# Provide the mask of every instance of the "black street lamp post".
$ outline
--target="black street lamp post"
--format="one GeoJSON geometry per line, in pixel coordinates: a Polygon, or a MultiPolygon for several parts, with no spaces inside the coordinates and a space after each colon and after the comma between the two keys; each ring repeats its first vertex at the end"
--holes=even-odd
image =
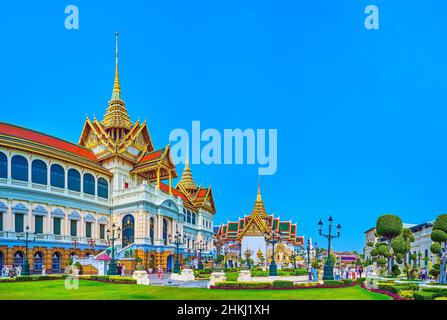
{"type": "MultiPolygon", "coordinates": [[[[177,230],[174,236],[174,243],[176,246],[176,258],[174,266],[174,273],[179,273],[180,271],[179,252],[179,247],[184,241],[182,234],[178,231],[177,230]]],[[[172,235],[169,235],[169,239],[170,243],[172,241],[171,236],[172,235]]]]}
{"type": "Polygon", "coordinates": [[[277,266],[275,262],[275,244],[281,241],[281,237],[275,229],[272,229],[271,233],[265,232],[265,241],[270,244],[272,245],[272,256],[271,263],[269,267],[269,276],[277,276],[277,266]]]}
{"type": "Polygon", "coordinates": [[[76,240],[75,239],[72,243],[72,244],[74,248],[74,256],[77,256],[76,249],[77,251],[77,245],[80,243],[76,240]]]}
{"type": "Polygon", "coordinates": [[[198,250],[198,257],[197,255],[198,261],[198,270],[203,270],[202,257],[201,255],[202,251],[206,249],[207,243],[208,242],[203,242],[201,239],[199,242],[195,244],[195,248],[197,252],[198,250]]]}
{"type": "MultiPolygon", "coordinates": [[[[94,253],[93,253],[95,249],[96,243],[97,242],[93,239],[88,239],[88,241],[87,241],[90,247],[91,251],[91,255],[94,255],[94,253]]],[[[93,272],[93,268],[90,268],[91,272],[92,275],[93,272]]]]}
{"type": "Polygon", "coordinates": [[[223,251],[224,253],[225,264],[225,268],[228,268],[228,258],[229,248],[227,247],[225,247],[223,251]]]}
{"type": "Polygon", "coordinates": [[[115,224],[113,222],[112,226],[112,230],[108,229],[106,230],[108,240],[111,241],[112,248],[111,249],[111,259],[109,265],[108,275],[115,275],[117,274],[115,256],[115,240],[117,240],[120,238],[120,234],[121,230],[119,226],[117,230],[115,230],[116,228],[115,224]],[[115,238],[115,231],[117,231],[117,235],[115,238]]]}
{"type": "Polygon", "coordinates": [[[339,223],[337,226],[337,235],[332,235],[332,225],[333,221],[332,217],[329,217],[328,222],[328,234],[323,234],[322,232],[323,222],[320,220],[318,224],[319,228],[319,234],[324,237],[328,239],[328,252],[326,261],[324,267],[323,280],[333,280],[334,278],[333,274],[334,262],[332,261],[331,254],[331,240],[340,237],[340,235],[341,227],[339,223]]]}
{"type": "Polygon", "coordinates": [[[308,239],[307,244],[307,249],[306,247],[307,253],[307,262],[308,274],[309,280],[313,280],[312,279],[311,271],[310,258],[311,242],[310,239],[308,239]]]}
{"type": "Polygon", "coordinates": [[[292,252],[290,256],[291,256],[293,265],[293,270],[296,270],[296,259],[298,256],[299,252],[297,251],[296,251],[295,247],[294,247],[292,252]]]}
{"type": "MultiPolygon", "coordinates": [[[[26,226],[24,235],[25,249],[25,256],[22,263],[22,270],[21,275],[28,276],[26,275],[30,275],[30,267],[28,257],[28,251],[29,233],[29,226],[26,226]]],[[[17,236],[18,240],[20,240],[20,236],[17,236]]],[[[35,236],[33,240],[34,242],[35,240],[35,236]]]]}

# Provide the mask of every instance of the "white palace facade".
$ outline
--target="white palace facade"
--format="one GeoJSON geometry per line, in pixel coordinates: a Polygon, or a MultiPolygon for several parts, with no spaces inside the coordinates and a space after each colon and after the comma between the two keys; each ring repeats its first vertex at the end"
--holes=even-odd
{"type": "Polygon", "coordinates": [[[117,258],[125,263],[138,256],[146,267],[162,266],[167,272],[173,268],[176,247],[174,242],[177,231],[182,235],[181,257],[195,256],[195,248],[199,243],[203,247],[202,256],[211,255],[213,247],[213,224],[215,209],[211,188],[195,185],[188,163],[178,184],[173,187],[173,181],[177,176],[169,145],[159,149],[154,148],[146,122],[131,121],[122,98],[118,72],[118,54],[117,50],[114,88],[103,120],[86,118],[78,144],[14,125],[0,122],[0,265],[22,264],[25,254],[25,237],[28,232],[28,256],[31,272],[40,272],[44,265],[49,272],[61,272],[72,254],[80,257],[110,252],[110,230],[115,229],[117,258]]]}

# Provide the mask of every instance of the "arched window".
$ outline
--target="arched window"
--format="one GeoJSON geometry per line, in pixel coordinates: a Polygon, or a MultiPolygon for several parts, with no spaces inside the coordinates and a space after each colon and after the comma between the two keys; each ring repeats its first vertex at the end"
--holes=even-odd
{"type": "Polygon", "coordinates": [[[191,223],[191,213],[188,209],[187,214],[187,223],[191,223]]]}
{"type": "Polygon", "coordinates": [[[52,257],[52,271],[53,273],[57,273],[61,272],[61,254],[59,252],[55,252],[52,257]]]}
{"type": "Polygon", "coordinates": [[[72,168],[68,170],[68,189],[73,191],[80,192],[81,190],[80,185],[81,187],[81,179],[80,174],[76,169],[72,169],[72,168]]]}
{"type": "Polygon", "coordinates": [[[57,164],[53,164],[52,166],[51,164],[50,175],[50,182],[51,186],[60,188],[64,188],[65,186],[65,172],[62,166],[61,166],[57,164]]]}
{"type": "Polygon", "coordinates": [[[166,219],[163,219],[163,241],[164,245],[167,245],[168,243],[168,223],[166,219]]]}
{"type": "Polygon", "coordinates": [[[123,218],[122,223],[122,246],[124,247],[130,244],[134,243],[135,225],[134,218],[132,215],[128,214],[123,218]]]}
{"type": "Polygon", "coordinates": [[[46,185],[47,183],[47,166],[44,161],[40,160],[35,160],[33,161],[32,162],[32,182],[38,184],[46,185]]]}
{"type": "Polygon", "coordinates": [[[97,184],[97,193],[99,197],[107,199],[108,197],[108,182],[103,178],[99,178],[97,184]]]}
{"type": "Polygon", "coordinates": [[[149,233],[150,239],[151,244],[154,244],[154,220],[151,216],[150,221],[150,229],[149,233]]]}
{"type": "Polygon", "coordinates": [[[85,173],[83,179],[83,192],[90,195],[95,195],[95,180],[92,174],[89,173],[85,173]]]}
{"type": "Polygon", "coordinates": [[[28,181],[28,162],[26,158],[22,156],[18,155],[16,155],[12,157],[11,162],[11,171],[12,179],[17,180],[24,181],[28,181]]]}
{"type": "Polygon", "coordinates": [[[40,273],[42,272],[43,258],[43,253],[39,251],[35,253],[34,258],[34,267],[33,269],[34,273],[40,273]]]}
{"type": "Polygon", "coordinates": [[[192,224],[194,224],[195,226],[196,222],[196,214],[194,213],[192,213],[192,224]]]}
{"type": "Polygon", "coordinates": [[[8,162],[7,157],[4,153],[0,152],[0,178],[7,178],[8,170],[8,162]]]}
{"type": "Polygon", "coordinates": [[[23,264],[24,254],[22,251],[17,251],[14,255],[14,264],[15,266],[19,266],[19,265],[21,266],[23,264]]]}

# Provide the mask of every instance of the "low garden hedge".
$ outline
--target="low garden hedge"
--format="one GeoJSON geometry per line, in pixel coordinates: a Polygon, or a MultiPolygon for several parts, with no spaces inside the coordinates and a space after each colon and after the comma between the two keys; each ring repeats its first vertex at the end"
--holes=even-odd
{"type": "Polygon", "coordinates": [[[435,292],[421,291],[419,292],[415,292],[413,296],[415,300],[433,300],[440,297],[441,295],[442,294],[435,292]]]}
{"type": "Polygon", "coordinates": [[[310,289],[323,288],[339,288],[358,285],[357,283],[343,283],[341,280],[340,283],[336,285],[332,284],[324,284],[305,282],[307,283],[300,283],[294,284],[293,281],[281,280],[276,280],[271,283],[269,282],[245,282],[229,281],[219,282],[209,288],[214,289],[260,289],[283,290],[310,289]]]}
{"type": "Polygon", "coordinates": [[[279,280],[275,280],[274,282],[273,280],[272,286],[277,288],[281,288],[292,287],[294,286],[294,282],[293,281],[279,280]]]}
{"type": "Polygon", "coordinates": [[[247,282],[227,281],[223,281],[225,282],[221,282],[215,283],[216,284],[212,287],[218,288],[233,289],[269,289],[273,288],[273,287],[272,283],[268,282],[247,282]]]}
{"type": "Polygon", "coordinates": [[[19,282],[22,281],[36,281],[51,280],[55,280],[66,279],[68,275],[62,274],[59,275],[35,275],[23,276],[19,276],[15,277],[15,281],[19,282]]]}
{"type": "Polygon", "coordinates": [[[100,275],[87,275],[89,276],[84,276],[80,277],[81,279],[88,280],[104,282],[112,283],[127,284],[135,284],[137,283],[136,279],[131,278],[133,277],[120,276],[100,275]]]}

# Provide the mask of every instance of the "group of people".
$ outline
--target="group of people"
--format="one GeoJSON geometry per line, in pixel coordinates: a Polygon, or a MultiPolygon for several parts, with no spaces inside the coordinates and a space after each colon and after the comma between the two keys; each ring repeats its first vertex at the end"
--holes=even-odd
{"type": "Polygon", "coordinates": [[[20,265],[3,265],[1,269],[1,277],[4,278],[10,277],[11,278],[18,276],[21,276],[22,268],[22,266],[20,265]]]}
{"type": "MultiPolygon", "coordinates": [[[[162,265],[158,265],[157,270],[157,275],[159,279],[162,279],[163,277],[163,270],[161,266],[162,265]]],[[[148,269],[148,273],[150,274],[154,273],[154,269],[151,267],[149,268],[148,269]]],[[[183,265],[182,268],[183,270],[183,265]]]]}
{"type": "Polygon", "coordinates": [[[351,265],[353,266],[336,266],[334,269],[334,280],[353,279],[357,279],[362,277],[363,272],[363,268],[361,265],[357,266],[351,265]]]}
{"type": "Polygon", "coordinates": [[[125,266],[123,264],[119,263],[116,265],[116,269],[117,275],[122,276],[126,275],[125,274],[125,266]]]}

